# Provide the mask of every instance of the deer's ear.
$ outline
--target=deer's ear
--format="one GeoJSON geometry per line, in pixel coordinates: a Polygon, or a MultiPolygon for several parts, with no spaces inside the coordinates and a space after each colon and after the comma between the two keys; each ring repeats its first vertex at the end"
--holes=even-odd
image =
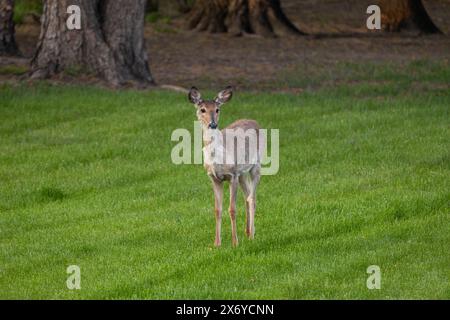
{"type": "Polygon", "coordinates": [[[190,102],[197,105],[201,103],[202,100],[201,95],[199,91],[196,87],[192,87],[189,92],[188,97],[190,102]]]}
{"type": "Polygon", "coordinates": [[[233,88],[230,86],[229,85],[226,89],[220,92],[219,93],[215,99],[215,102],[221,105],[231,100],[233,93],[233,88]]]}

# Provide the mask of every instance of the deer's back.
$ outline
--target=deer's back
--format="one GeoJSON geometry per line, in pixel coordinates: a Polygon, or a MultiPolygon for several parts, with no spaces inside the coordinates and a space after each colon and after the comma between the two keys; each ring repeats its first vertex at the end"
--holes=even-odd
{"type": "Polygon", "coordinates": [[[236,129],[241,128],[244,130],[251,129],[255,129],[258,134],[260,127],[258,123],[255,120],[241,119],[234,122],[225,128],[225,130],[228,129],[236,129]]]}

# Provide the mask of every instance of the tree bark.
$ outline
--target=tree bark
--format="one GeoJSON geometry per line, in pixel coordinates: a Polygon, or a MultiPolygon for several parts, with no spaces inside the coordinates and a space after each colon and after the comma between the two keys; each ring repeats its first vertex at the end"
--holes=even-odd
{"type": "Polygon", "coordinates": [[[0,55],[16,55],[19,53],[18,48],[16,44],[15,37],[15,28],[13,19],[14,9],[14,0],[0,0],[0,55]]]}
{"type": "Polygon", "coordinates": [[[382,15],[382,24],[385,31],[396,32],[403,30],[416,30],[425,33],[440,33],[440,31],[433,22],[426,11],[421,1],[422,0],[380,0],[379,2],[382,15]]]}
{"type": "Polygon", "coordinates": [[[279,0],[197,0],[194,5],[191,11],[188,22],[188,28],[200,31],[207,31],[212,33],[219,32],[227,32],[233,35],[252,34],[256,34],[264,36],[271,36],[291,34],[296,35],[301,35],[306,34],[301,31],[287,18],[282,10],[279,0]]]}
{"type": "Polygon", "coordinates": [[[120,85],[128,81],[146,84],[154,84],[148,65],[148,58],[144,41],[144,20],[146,0],[51,0],[44,0],[43,14],[41,20],[41,33],[36,52],[32,62],[32,78],[45,78],[71,68],[92,72],[101,77],[113,85],[120,85]],[[65,24],[69,16],[66,9],[70,5],[78,5],[81,10],[81,30],[69,30],[65,24]]]}

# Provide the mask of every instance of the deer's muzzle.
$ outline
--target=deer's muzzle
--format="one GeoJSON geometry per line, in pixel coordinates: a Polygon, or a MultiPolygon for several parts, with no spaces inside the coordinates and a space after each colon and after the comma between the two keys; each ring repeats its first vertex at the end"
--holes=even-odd
{"type": "Polygon", "coordinates": [[[210,120],[211,119],[209,124],[208,127],[208,128],[213,129],[217,129],[218,126],[214,118],[214,112],[211,112],[211,116],[210,120]]]}

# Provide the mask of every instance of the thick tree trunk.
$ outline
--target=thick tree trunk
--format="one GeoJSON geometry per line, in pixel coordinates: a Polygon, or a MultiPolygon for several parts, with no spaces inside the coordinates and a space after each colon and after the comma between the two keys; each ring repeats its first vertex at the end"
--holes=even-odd
{"type": "Polygon", "coordinates": [[[189,16],[188,27],[199,31],[220,32],[227,32],[234,35],[239,35],[247,33],[252,33],[264,36],[269,36],[290,34],[299,35],[304,34],[286,17],[281,8],[280,0],[197,0],[189,16]]]}
{"type": "Polygon", "coordinates": [[[148,65],[148,59],[144,41],[144,17],[146,0],[102,0],[45,0],[41,24],[41,33],[36,53],[32,61],[32,78],[39,78],[51,76],[67,69],[76,68],[80,70],[87,70],[100,76],[113,85],[119,85],[129,81],[134,81],[146,84],[154,84],[148,65]],[[70,5],[78,5],[81,10],[81,30],[69,30],[65,24],[69,16],[66,9],[70,5]]]}
{"type": "Polygon", "coordinates": [[[15,29],[13,20],[14,8],[14,0],[0,0],[0,55],[15,55],[19,53],[15,40],[15,29]]]}
{"type": "Polygon", "coordinates": [[[417,30],[426,33],[440,33],[439,29],[435,26],[425,9],[421,1],[422,0],[379,0],[382,16],[382,25],[386,31],[397,32],[403,30],[417,30]]]}

